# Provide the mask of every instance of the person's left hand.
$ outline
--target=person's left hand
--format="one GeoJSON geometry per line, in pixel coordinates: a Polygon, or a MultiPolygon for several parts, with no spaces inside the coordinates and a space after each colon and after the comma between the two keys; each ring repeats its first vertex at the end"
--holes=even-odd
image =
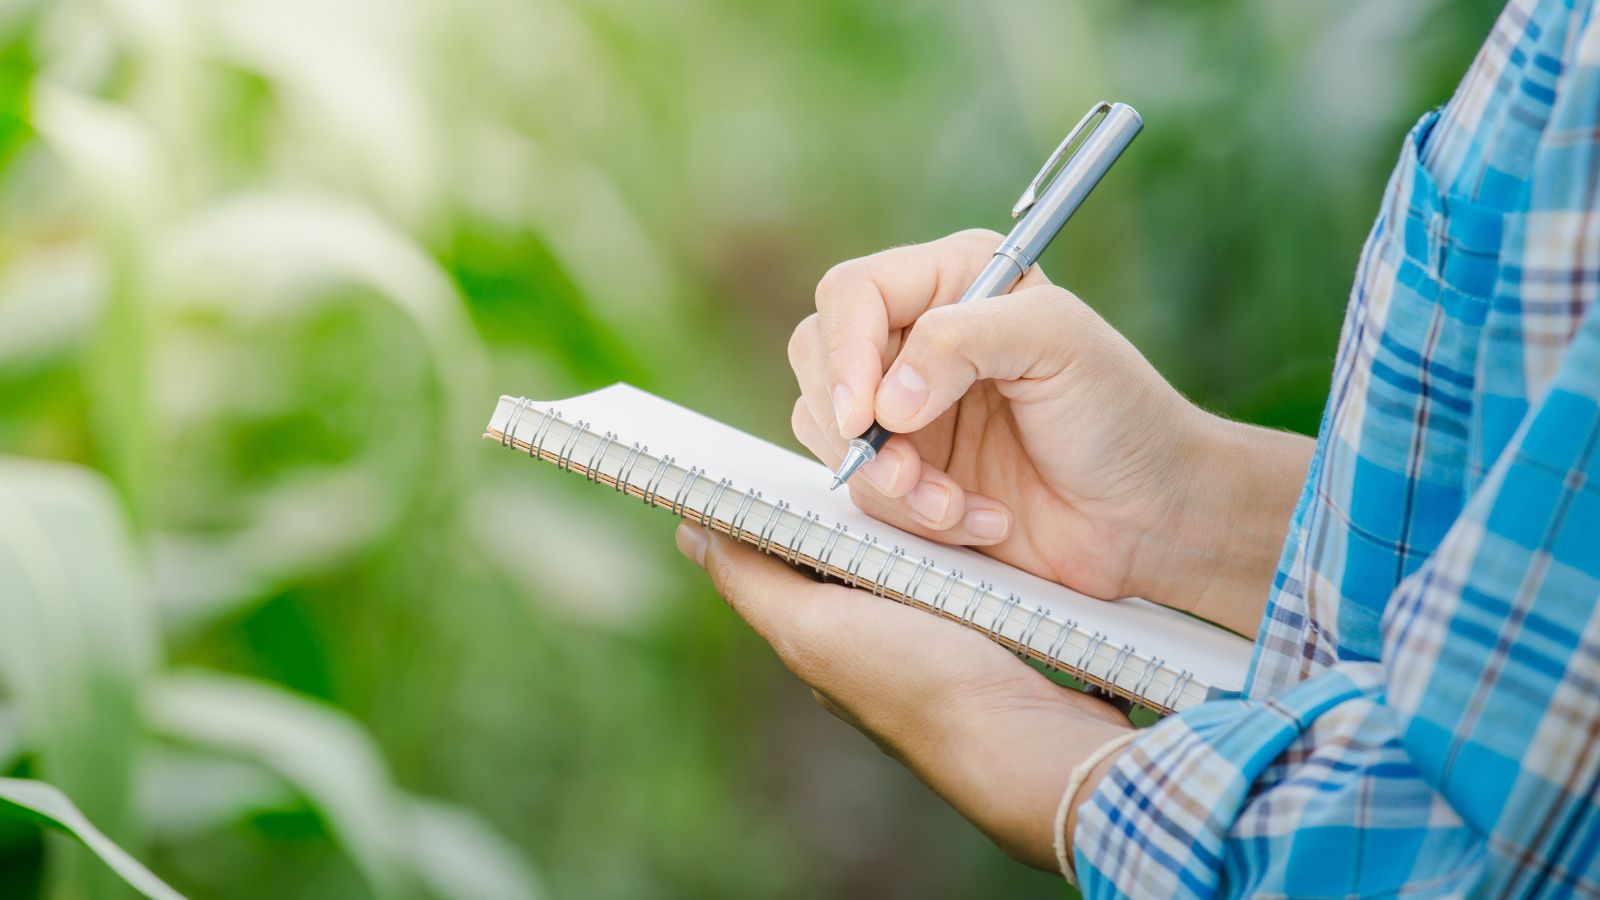
{"type": "MultiPolygon", "coordinates": [[[[864,591],[820,583],[776,559],[686,521],[677,528],[677,544],[684,554],[708,571],[719,593],[774,649],[784,664],[812,689],[821,706],[871,737],[886,753],[902,762],[1016,860],[1054,871],[1054,815],[1073,768],[1096,749],[1132,727],[1112,704],[1055,684],[1002,647],[964,627],[864,591]]],[[[1087,796],[1097,778],[1092,776],[1079,796],[1087,796]]],[[[1096,768],[1096,776],[1109,767],[1110,760],[1096,768]]]]}

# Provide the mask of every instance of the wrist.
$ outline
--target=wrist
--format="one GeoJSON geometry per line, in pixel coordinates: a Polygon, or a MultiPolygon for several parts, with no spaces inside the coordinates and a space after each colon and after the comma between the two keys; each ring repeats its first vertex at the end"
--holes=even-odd
{"type": "Polygon", "coordinates": [[[1170,499],[1163,514],[1142,534],[1133,570],[1140,574],[1138,595],[1195,614],[1246,635],[1254,635],[1293,511],[1302,489],[1314,442],[1306,436],[1237,423],[1193,407],[1178,430],[1170,499]]]}
{"type": "Polygon", "coordinates": [[[1073,772],[1100,748],[1133,730],[1126,717],[1107,703],[1092,696],[1050,685],[1054,697],[1042,703],[1027,699],[960,716],[960,721],[945,729],[922,764],[906,759],[912,770],[1016,860],[1047,871],[1058,869],[1055,839],[1060,800],[1073,772]]]}
{"type": "Polygon", "coordinates": [[[1059,802],[1053,833],[1057,862],[1062,875],[1072,884],[1077,884],[1073,850],[1075,845],[1079,820],[1078,810],[1086,802],[1119,759],[1125,749],[1136,737],[1137,731],[1129,731],[1113,738],[1095,750],[1075,768],[1059,802]]]}

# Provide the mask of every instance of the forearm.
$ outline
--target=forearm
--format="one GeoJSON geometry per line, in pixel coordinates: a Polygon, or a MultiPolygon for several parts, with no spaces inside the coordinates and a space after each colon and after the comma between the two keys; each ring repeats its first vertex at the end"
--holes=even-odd
{"type": "Polygon", "coordinates": [[[1315,442],[1301,435],[1237,423],[1202,412],[1192,424],[1191,459],[1182,469],[1183,477],[1171,513],[1153,525],[1141,548],[1143,559],[1135,559],[1136,570],[1147,574],[1139,592],[1144,597],[1194,614],[1250,637],[1256,634],[1293,510],[1302,489],[1315,442]]]}
{"type": "Polygon", "coordinates": [[[1019,861],[1054,871],[1055,812],[1074,769],[1132,726],[1117,707],[1098,697],[1061,687],[976,632],[909,607],[836,585],[818,583],[778,560],[686,521],[677,528],[678,547],[692,560],[705,567],[728,604],[771,644],[783,662],[815,692],[825,709],[872,737],[1019,861]]]}

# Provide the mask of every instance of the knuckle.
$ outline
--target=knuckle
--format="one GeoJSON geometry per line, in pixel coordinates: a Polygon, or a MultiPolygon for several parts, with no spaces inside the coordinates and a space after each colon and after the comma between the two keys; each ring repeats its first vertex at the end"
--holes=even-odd
{"type": "Polygon", "coordinates": [[[986,253],[991,252],[1005,237],[993,229],[983,228],[972,228],[956,232],[952,237],[963,245],[976,249],[981,249],[986,253]]]}
{"type": "Polygon", "coordinates": [[[1077,317],[1089,310],[1088,306],[1076,295],[1066,288],[1052,284],[1040,286],[1038,290],[1039,298],[1038,302],[1046,305],[1062,315],[1077,317]]]}
{"type": "Polygon", "coordinates": [[[794,434],[802,443],[806,443],[807,438],[810,434],[811,415],[803,397],[796,399],[791,415],[791,428],[794,434]]]}
{"type": "Polygon", "coordinates": [[[961,328],[959,307],[949,306],[936,308],[925,313],[918,319],[907,345],[916,345],[921,353],[937,357],[945,357],[956,353],[959,348],[961,328]]]}
{"type": "Polygon", "coordinates": [[[975,243],[999,243],[1005,240],[1005,236],[991,227],[969,227],[955,233],[960,239],[975,243]]]}
{"type": "Polygon", "coordinates": [[[1047,330],[1051,332],[1070,329],[1081,319],[1081,304],[1068,292],[1058,289],[1043,290],[1032,303],[1018,309],[1019,313],[1025,312],[1029,325],[1047,330]]]}
{"type": "Polygon", "coordinates": [[[792,367],[797,370],[801,368],[806,359],[808,348],[816,342],[818,331],[818,317],[817,313],[812,313],[802,320],[796,327],[790,337],[787,347],[788,358],[792,367]]]}
{"type": "Polygon", "coordinates": [[[1057,302],[1065,302],[1073,305],[1087,308],[1081,299],[1069,289],[1055,284],[1040,285],[1040,292],[1052,298],[1057,302]]]}
{"type": "Polygon", "coordinates": [[[1031,323],[1047,333],[1070,337],[1076,342],[1091,340],[1101,330],[1098,326],[1100,320],[1097,314],[1072,293],[1063,289],[1052,287],[1040,291],[1028,309],[1031,323]]]}
{"type": "MultiPolygon", "coordinates": [[[[860,342],[851,340],[847,335],[840,334],[825,342],[827,346],[823,354],[821,365],[829,383],[834,383],[847,377],[854,369],[853,363],[863,351],[860,342]]],[[[830,410],[832,407],[832,397],[825,397],[830,410]]]]}
{"type": "Polygon", "coordinates": [[[859,280],[862,276],[863,261],[858,258],[837,263],[830,267],[819,280],[815,294],[819,310],[825,302],[827,297],[837,292],[841,287],[854,280],[859,280]]]}

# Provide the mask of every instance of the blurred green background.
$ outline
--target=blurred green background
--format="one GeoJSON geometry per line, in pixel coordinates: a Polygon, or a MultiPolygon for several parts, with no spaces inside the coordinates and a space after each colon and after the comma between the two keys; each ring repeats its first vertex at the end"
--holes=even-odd
{"type": "MultiPolygon", "coordinates": [[[[1009,206],[1042,158],[1094,99],[1123,99],[1143,112],[1148,128],[1044,260],[1047,272],[1098,308],[1196,401],[1244,419],[1314,431],[1356,256],[1405,128],[1448,95],[1499,9],[1495,0],[1308,0],[731,3],[727,0],[4,0],[0,18],[0,771],[57,784],[105,831],[180,890],[198,897],[875,897],[1060,896],[1060,880],[1016,866],[863,738],[824,714],[672,550],[671,524],[480,441],[482,426],[500,392],[557,398],[623,379],[785,442],[792,386],[782,347],[822,271],[838,260],[976,225],[1004,229],[1009,206]]],[[[8,819],[0,822],[0,896],[119,896],[117,884],[77,844],[8,819]]]]}

